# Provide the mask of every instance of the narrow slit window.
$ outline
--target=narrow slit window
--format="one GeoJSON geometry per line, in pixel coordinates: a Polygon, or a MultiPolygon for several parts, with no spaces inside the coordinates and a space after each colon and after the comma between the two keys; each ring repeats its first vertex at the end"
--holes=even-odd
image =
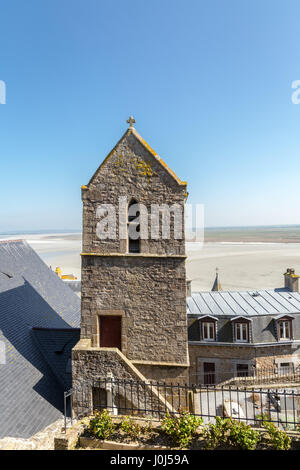
{"type": "Polygon", "coordinates": [[[140,253],[140,223],[139,219],[140,213],[138,204],[136,200],[132,199],[128,207],[128,221],[127,225],[128,235],[128,253],[140,253]]]}

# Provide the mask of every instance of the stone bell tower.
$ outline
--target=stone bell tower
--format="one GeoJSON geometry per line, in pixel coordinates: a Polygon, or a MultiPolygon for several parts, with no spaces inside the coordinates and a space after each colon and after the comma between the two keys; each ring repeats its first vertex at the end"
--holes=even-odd
{"type": "Polygon", "coordinates": [[[83,225],[81,315],[81,339],[73,351],[73,383],[78,379],[105,375],[109,371],[122,377],[136,376],[137,371],[146,379],[180,383],[188,383],[188,355],[186,301],[186,285],[184,219],[184,206],[187,196],[187,187],[149,146],[133,127],[134,119],[128,118],[129,128],[95,172],[87,186],[82,186],[83,216],[83,225]],[[136,207],[134,215],[131,208],[136,207]]]}

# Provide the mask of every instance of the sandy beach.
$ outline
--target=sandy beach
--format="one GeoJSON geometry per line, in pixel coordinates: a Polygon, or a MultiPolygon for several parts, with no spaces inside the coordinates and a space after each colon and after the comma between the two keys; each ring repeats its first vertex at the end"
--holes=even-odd
{"type": "Polygon", "coordinates": [[[79,280],[81,276],[81,261],[80,257],[81,249],[81,233],[68,233],[35,234],[0,235],[0,240],[11,239],[25,239],[31,247],[36,251],[46,264],[54,270],[59,266],[64,274],[74,274],[79,280]]]}
{"type": "MultiPolygon", "coordinates": [[[[273,242],[251,241],[228,241],[228,235],[226,241],[208,241],[203,244],[199,243],[187,243],[186,247],[187,255],[187,277],[192,280],[192,290],[197,291],[210,291],[214,280],[216,267],[218,267],[221,284],[224,290],[238,290],[271,289],[283,286],[283,274],[288,266],[295,268],[296,272],[300,274],[300,243],[273,242]]],[[[63,274],[73,274],[80,280],[81,261],[80,257],[81,247],[81,233],[68,233],[34,234],[1,235],[0,239],[25,239],[41,257],[47,265],[54,270],[58,265],[62,270],[63,274]]],[[[205,239],[210,240],[210,234],[205,239]]],[[[213,237],[217,236],[214,231],[213,237]]]]}
{"type": "Polygon", "coordinates": [[[300,243],[229,243],[225,242],[217,243],[209,242],[204,244],[202,249],[198,249],[194,244],[187,244],[187,277],[192,280],[192,289],[195,291],[211,290],[214,280],[216,266],[219,270],[219,277],[223,290],[243,290],[270,289],[283,287],[283,274],[287,267],[294,267],[296,272],[300,273],[300,243]]]}

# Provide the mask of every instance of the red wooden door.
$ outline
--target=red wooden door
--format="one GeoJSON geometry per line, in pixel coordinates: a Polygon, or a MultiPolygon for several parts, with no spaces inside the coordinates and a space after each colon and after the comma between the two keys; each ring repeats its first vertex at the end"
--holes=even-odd
{"type": "Polygon", "coordinates": [[[100,316],[100,347],[113,347],[121,349],[121,316],[100,316]]]}

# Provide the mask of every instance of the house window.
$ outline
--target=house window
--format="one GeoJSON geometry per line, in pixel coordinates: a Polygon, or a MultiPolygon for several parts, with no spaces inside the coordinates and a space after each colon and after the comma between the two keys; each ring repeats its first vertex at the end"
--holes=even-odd
{"type": "Polygon", "coordinates": [[[237,363],[236,368],[237,377],[247,377],[249,375],[249,371],[248,364],[238,364],[237,363]]]}
{"type": "Polygon", "coordinates": [[[203,379],[204,385],[211,385],[215,384],[216,379],[215,368],[215,363],[211,362],[204,362],[203,365],[203,375],[204,381],[203,379]]]}
{"type": "Polygon", "coordinates": [[[203,321],[202,324],[202,339],[208,341],[215,341],[215,323],[213,322],[209,322],[203,321]]]}
{"type": "Polygon", "coordinates": [[[136,200],[132,199],[128,207],[128,220],[127,224],[128,240],[128,253],[140,253],[140,226],[139,219],[140,213],[138,204],[136,200]]]}
{"type": "Polygon", "coordinates": [[[279,339],[282,340],[288,339],[292,339],[292,329],[291,320],[282,320],[284,321],[279,321],[278,323],[279,339]]]}
{"type": "Polygon", "coordinates": [[[293,363],[288,363],[290,362],[285,363],[283,362],[281,363],[280,364],[280,368],[279,370],[280,374],[284,374],[293,373],[293,363]]]}
{"type": "Polygon", "coordinates": [[[248,323],[242,322],[244,323],[236,323],[235,326],[235,340],[238,342],[248,342],[249,340],[249,330],[248,323]]]}

